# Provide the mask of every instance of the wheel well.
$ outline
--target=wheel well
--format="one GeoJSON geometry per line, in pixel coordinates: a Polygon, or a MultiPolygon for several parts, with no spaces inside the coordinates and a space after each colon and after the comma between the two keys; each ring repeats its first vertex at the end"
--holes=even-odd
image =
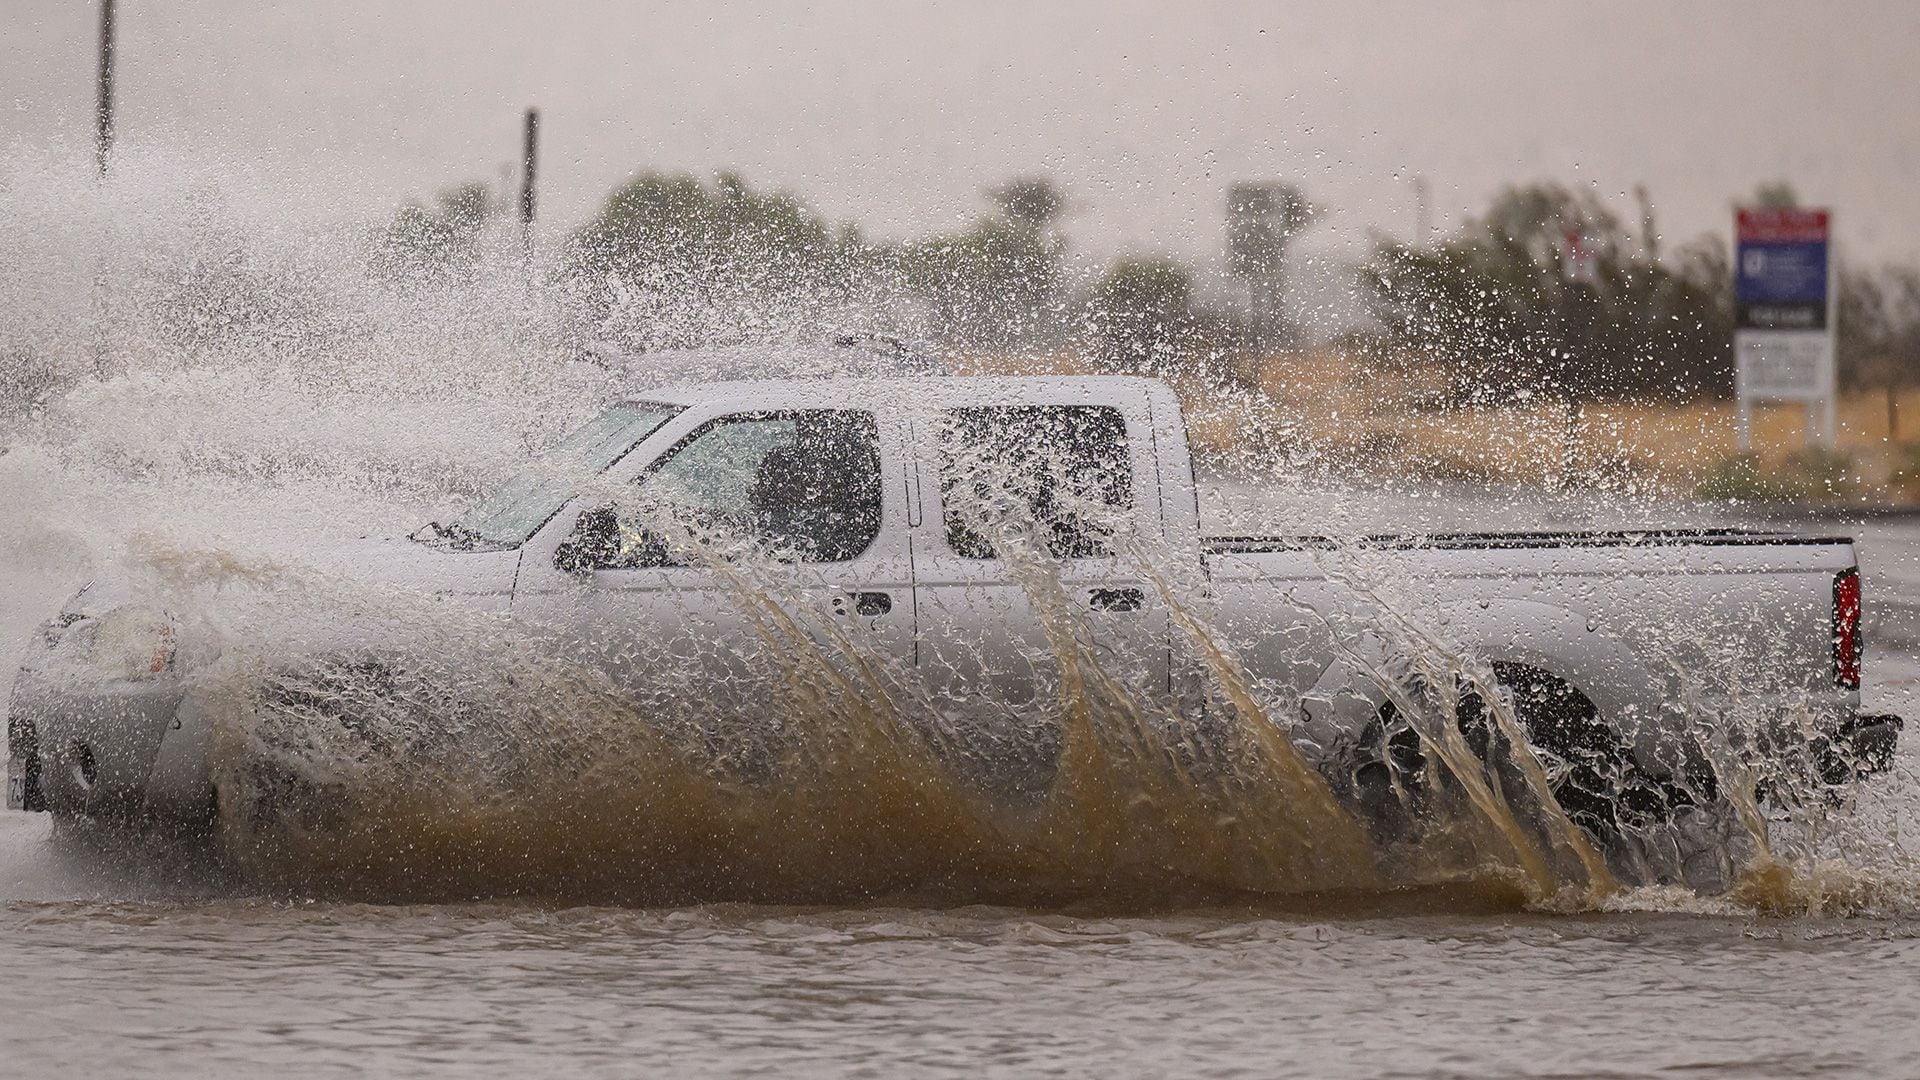
{"type": "MultiPolygon", "coordinates": [[[[1497,684],[1513,697],[1514,721],[1533,747],[1564,757],[1584,754],[1611,753],[1623,745],[1615,729],[1601,718],[1596,704],[1573,683],[1545,669],[1518,662],[1496,661],[1491,664],[1497,684]]],[[[1461,693],[1461,722],[1476,750],[1484,755],[1491,732],[1478,691],[1470,687],[1461,693]],[[1478,724],[1468,718],[1471,711],[1478,724]]]]}
{"type": "MultiPolygon", "coordinates": [[[[1607,720],[1593,700],[1570,680],[1536,665],[1513,661],[1494,661],[1491,665],[1497,685],[1512,698],[1514,724],[1536,754],[1550,759],[1554,798],[1573,821],[1594,833],[1617,830],[1625,819],[1647,820],[1668,815],[1677,806],[1696,802],[1695,793],[1649,776],[1639,767],[1624,734],[1607,720]]],[[[1455,713],[1463,736],[1478,758],[1493,768],[1510,759],[1504,734],[1495,724],[1477,687],[1462,683],[1455,713]]],[[[1393,701],[1382,704],[1376,724],[1384,761],[1404,776],[1423,772],[1427,758],[1419,733],[1399,718],[1393,701]]]]}
{"type": "MultiPolygon", "coordinates": [[[[1515,721],[1532,746],[1562,756],[1587,750],[1611,750],[1621,744],[1616,732],[1600,717],[1597,705],[1571,682],[1547,670],[1520,662],[1496,661],[1491,664],[1497,685],[1513,696],[1515,721]]],[[[1460,687],[1456,715],[1472,748],[1484,757],[1493,732],[1480,691],[1463,680],[1460,687]]],[[[1400,744],[1418,748],[1418,736],[1411,726],[1399,722],[1397,704],[1389,699],[1378,709],[1378,723],[1390,746],[1400,739],[1400,744]]]]}

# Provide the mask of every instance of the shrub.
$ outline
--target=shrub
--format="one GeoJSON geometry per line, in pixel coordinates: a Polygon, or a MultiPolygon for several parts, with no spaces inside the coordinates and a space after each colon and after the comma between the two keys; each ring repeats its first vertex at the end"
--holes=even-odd
{"type": "Polygon", "coordinates": [[[1819,502],[1843,499],[1858,492],[1860,484],[1852,456],[1844,452],[1822,448],[1810,448],[1789,454],[1780,467],[1768,468],[1752,453],[1731,455],[1718,461],[1695,489],[1696,496],[1703,499],[1749,502],[1819,502]]]}

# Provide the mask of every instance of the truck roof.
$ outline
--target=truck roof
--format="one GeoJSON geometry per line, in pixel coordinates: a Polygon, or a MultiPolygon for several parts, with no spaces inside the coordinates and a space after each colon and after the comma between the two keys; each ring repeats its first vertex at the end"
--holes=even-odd
{"type": "Polygon", "coordinates": [[[625,400],[694,404],[733,403],[749,405],[811,406],[877,402],[907,404],[917,400],[962,401],[1016,398],[1039,403],[1089,397],[1140,396],[1149,397],[1172,391],[1158,379],[1130,376],[1061,376],[935,376],[892,378],[834,378],[729,380],[669,385],[627,395],[625,400]]]}
{"type": "Polygon", "coordinates": [[[818,340],[791,340],[708,344],[695,347],[658,349],[632,354],[604,342],[588,348],[596,363],[616,372],[627,385],[638,387],[700,381],[830,377],[893,378],[947,374],[940,361],[886,336],[854,333],[818,340]]]}

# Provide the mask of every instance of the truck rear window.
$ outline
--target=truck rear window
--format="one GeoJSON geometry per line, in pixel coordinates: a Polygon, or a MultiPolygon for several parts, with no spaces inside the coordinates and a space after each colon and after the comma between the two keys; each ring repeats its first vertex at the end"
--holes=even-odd
{"type": "Polygon", "coordinates": [[[952,409],[945,414],[941,432],[941,497],[949,547],[962,558],[999,558],[1001,545],[1020,544],[1061,559],[1111,556],[1112,539],[1131,515],[1132,489],[1124,416],[1111,406],[998,406],[952,409]]]}

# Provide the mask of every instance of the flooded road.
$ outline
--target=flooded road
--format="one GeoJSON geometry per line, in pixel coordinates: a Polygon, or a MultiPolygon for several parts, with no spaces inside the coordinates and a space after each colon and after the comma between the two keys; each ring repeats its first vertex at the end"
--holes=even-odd
{"type": "MultiPolygon", "coordinates": [[[[44,816],[0,815],[0,1061],[32,1064],[40,1075],[466,1076],[476,1072],[618,1076],[659,1069],[682,1075],[906,1075],[1633,1076],[1676,1071],[1699,1077],[1910,1075],[1920,1036],[1910,1021],[1920,973],[1920,899],[1898,882],[1835,868],[1832,880],[1800,880],[1777,916],[1746,902],[1647,888],[1571,915],[1528,910],[1518,894],[1491,887],[1293,901],[1277,907],[1122,912],[925,906],[899,900],[855,909],[712,905],[632,910],[517,901],[413,906],[270,899],[173,860],[55,840],[44,816]]],[[[1896,521],[1860,527],[1869,586],[1887,605],[1869,662],[1869,704],[1915,715],[1920,673],[1903,620],[1918,528],[1896,521]]],[[[1876,779],[1849,814],[1912,865],[1916,758],[1910,741],[1893,773],[1876,779]]]]}
{"type": "Polygon", "coordinates": [[[463,1076],[468,1075],[874,1075],[1633,1076],[1675,1071],[1702,1077],[1909,1075],[1920,1040],[1910,1020],[1920,971],[1920,923],[1876,920],[1769,920],[1663,911],[1559,917],[1517,913],[1339,918],[1206,911],[1142,918],[1108,918],[989,909],[832,911],[726,907],[662,911],[501,907],[362,907],[227,900],[208,903],[12,903],[1,913],[5,1057],[45,1075],[463,1076]]]}

